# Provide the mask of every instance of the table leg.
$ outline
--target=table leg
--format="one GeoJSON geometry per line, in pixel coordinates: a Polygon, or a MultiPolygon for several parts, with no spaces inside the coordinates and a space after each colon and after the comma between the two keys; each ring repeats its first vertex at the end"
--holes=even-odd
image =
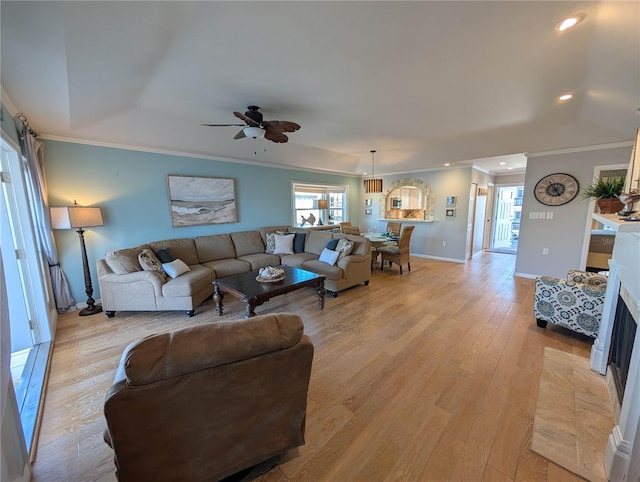
{"type": "Polygon", "coordinates": [[[223,314],[223,306],[222,302],[224,295],[224,293],[214,281],[214,289],[213,300],[215,301],[216,305],[216,312],[218,316],[222,316],[223,314]]]}
{"type": "Polygon", "coordinates": [[[320,310],[324,309],[326,291],[324,285],[324,279],[321,279],[318,284],[317,290],[318,298],[319,296],[318,305],[320,310]]]}
{"type": "Polygon", "coordinates": [[[246,310],[244,317],[246,319],[257,316],[255,312],[256,302],[257,301],[255,297],[250,297],[252,298],[244,298],[243,300],[245,304],[246,310]]]}

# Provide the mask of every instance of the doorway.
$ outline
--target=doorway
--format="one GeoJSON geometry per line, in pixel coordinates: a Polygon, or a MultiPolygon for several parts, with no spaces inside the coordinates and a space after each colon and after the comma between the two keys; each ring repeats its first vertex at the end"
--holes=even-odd
{"type": "Polygon", "coordinates": [[[504,186],[496,186],[494,199],[495,199],[492,233],[488,251],[499,252],[513,254],[517,253],[520,226],[524,192],[524,185],[506,185],[504,186]]]}

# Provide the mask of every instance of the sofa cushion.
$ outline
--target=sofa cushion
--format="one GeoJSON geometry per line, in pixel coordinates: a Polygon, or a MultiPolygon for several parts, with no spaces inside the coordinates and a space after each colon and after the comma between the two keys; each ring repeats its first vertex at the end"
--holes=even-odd
{"type": "Polygon", "coordinates": [[[337,243],[336,250],[339,254],[338,261],[351,253],[354,247],[354,242],[342,237],[337,243]]]}
{"type": "Polygon", "coordinates": [[[198,264],[199,260],[197,255],[194,238],[179,238],[177,239],[172,239],[148,243],[151,248],[155,251],[162,248],[169,248],[171,253],[175,259],[179,259],[188,265],[198,264]]]}
{"type": "Polygon", "coordinates": [[[335,265],[340,255],[340,252],[331,250],[327,248],[325,248],[321,254],[318,261],[326,263],[330,265],[335,265]]]}
{"type": "Polygon", "coordinates": [[[269,232],[271,233],[266,233],[266,245],[265,252],[269,254],[273,254],[275,249],[275,237],[276,233],[274,232],[269,232]]]}
{"type": "Polygon", "coordinates": [[[157,271],[161,273],[165,279],[168,275],[163,268],[162,263],[157,257],[151,249],[145,248],[138,256],[138,261],[140,265],[144,271],[157,271]]]}
{"type": "Polygon", "coordinates": [[[371,245],[370,241],[366,238],[362,236],[354,235],[346,235],[342,233],[333,233],[333,237],[336,239],[347,239],[355,243],[350,255],[366,255],[371,249],[371,245]]]}
{"type": "Polygon", "coordinates": [[[216,279],[217,278],[225,277],[247,272],[252,270],[251,265],[249,262],[239,259],[224,259],[220,260],[216,260],[205,263],[203,265],[214,270],[216,279]]]}
{"type": "Polygon", "coordinates": [[[293,233],[284,235],[276,234],[275,237],[275,243],[274,254],[294,254],[293,247],[293,241],[295,236],[293,233]]]}
{"type": "Polygon", "coordinates": [[[255,270],[269,266],[276,266],[280,264],[280,257],[279,255],[264,253],[258,253],[242,256],[237,259],[251,263],[251,270],[255,270]]]}
{"type": "Polygon", "coordinates": [[[263,253],[265,252],[265,246],[258,231],[245,231],[241,232],[235,232],[230,234],[235,248],[236,257],[240,257],[248,254],[263,253]]]}
{"type": "Polygon", "coordinates": [[[326,249],[327,249],[335,251],[340,240],[338,239],[331,239],[326,243],[325,248],[326,249]]]}
{"type": "Polygon", "coordinates": [[[212,283],[215,277],[214,272],[210,269],[200,265],[192,265],[189,271],[174,279],[169,279],[162,287],[162,295],[166,297],[190,297],[202,290],[208,285],[212,283]]]}
{"type": "Polygon", "coordinates": [[[306,236],[306,233],[304,233],[296,232],[294,238],[294,244],[293,242],[294,253],[300,253],[304,252],[306,236]]]}
{"type": "Polygon", "coordinates": [[[212,261],[224,259],[236,258],[236,253],[234,245],[230,235],[228,234],[216,234],[218,235],[199,236],[195,238],[195,244],[198,257],[200,263],[206,263],[212,261]]]}
{"type": "Polygon", "coordinates": [[[266,238],[267,233],[286,232],[292,231],[290,227],[285,225],[280,226],[276,226],[262,227],[258,229],[263,242],[266,247],[267,241],[267,236],[266,238]]]}
{"type": "Polygon", "coordinates": [[[139,254],[145,249],[150,247],[146,245],[124,249],[108,252],[105,256],[105,261],[111,270],[116,274],[125,274],[133,272],[142,271],[142,268],[138,260],[139,254]]]}
{"type": "Polygon", "coordinates": [[[189,266],[185,264],[182,260],[176,259],[168,263],[163,263],[162,267],[167,274],[172,278],[176,278],[189,271],[190,271],[189,266]]]}
{"type": "Polygon", "coordinates": [[[169,248],[161,248],[155,251],[156,258],[157,257],[161,263],[168,263],[175,260],[176,259],[171,252],[169,248]]]}
{"type": "Polygon", "coordinates": [[[307,239],[305,245],[305,252],[315,254],[319,256],[322,252],[322,251],[326,246],[327,242],[332,238],[332,233],[323,231],[316,231],[310,230],[307,234],[307,239]]]}
{"type": "Polygon", "coordinates": [[[282,266],[283,265],[299,268],[302,268],[302,266],[306,261],[313,260],[317,260],[320,256],[312,253],[303,252],[305,253],[298,253],[291,255],[281,255],[280,257],[282,266]]]}

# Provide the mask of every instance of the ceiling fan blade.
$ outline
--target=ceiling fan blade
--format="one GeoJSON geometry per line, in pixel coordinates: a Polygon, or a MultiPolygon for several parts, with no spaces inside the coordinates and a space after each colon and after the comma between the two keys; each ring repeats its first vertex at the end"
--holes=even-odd
{"type": "Polygon", "coordinates": [[[246,137],[245,132],[244,134],[244,129],[241,129],[234,137],[234,139],[241,139],[246,137]]]}
{"type": "Polygon", "coordinates": [[[285,121],[272,120],[270,121],[264,121],[263,124],[266,127],[271,127],[280,131],[281,132],[294,132],[300,129],[301,126],[293,122],[285,121]]]}
{"type": "Polygon", "coordinates": [[[216,127],[231,126],[244,126],[244,124],[199,124],[202,126],[212,126],[216,127]]]}
{"type": "Polygon", "coordinates": [[[275,129],[269,126],[265,126],[265,133],[264,138],[276,143],[284,143],[288,142],[288,137],[277,129],[275,129]]]}
{"type": "Polygon", "coordinates": [[[247,125],[255,127],[260,127],[260,124],[256,122],[252,119],[245,115],[239,112],[235,111],[232,113],[238,118],[244,121],[247,125]]]}

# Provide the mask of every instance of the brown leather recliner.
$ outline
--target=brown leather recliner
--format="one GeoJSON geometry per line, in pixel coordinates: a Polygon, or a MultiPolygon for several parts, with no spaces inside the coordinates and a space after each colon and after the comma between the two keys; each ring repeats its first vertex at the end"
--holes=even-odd
{"type": "Polygon", "coordinates": [[[310,340],[303,332],[303,324],[298,315],[281,313],[242,320],[213,323],[150,336],[129,345],[123,353],[113,385],[107,393],[104,410],[106,420],[105,441],[113,448],[117,476],[120,481],[215,481],[257,464],[304,443],[307,394],[314,349],[310,340]]]}

